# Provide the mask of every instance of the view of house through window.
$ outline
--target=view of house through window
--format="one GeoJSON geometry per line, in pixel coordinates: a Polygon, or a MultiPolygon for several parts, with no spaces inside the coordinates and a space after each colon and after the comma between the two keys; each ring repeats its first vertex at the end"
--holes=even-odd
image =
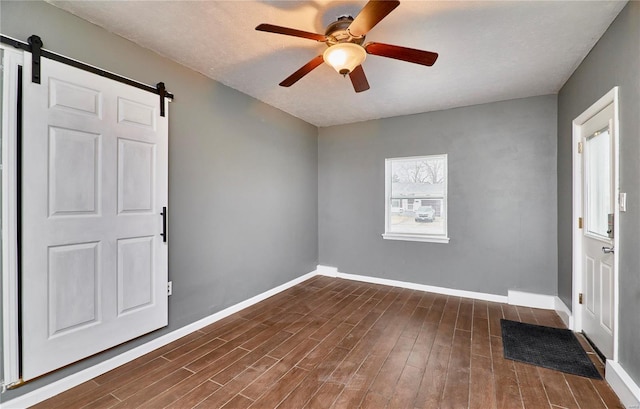
{"type": "Polygon", "coordinates": [[[384,237],[390,239],[448,242],[447,229],[447,155],[431,155],[419,157],[396,158],[386,159],[386,227],[384,237]]]}

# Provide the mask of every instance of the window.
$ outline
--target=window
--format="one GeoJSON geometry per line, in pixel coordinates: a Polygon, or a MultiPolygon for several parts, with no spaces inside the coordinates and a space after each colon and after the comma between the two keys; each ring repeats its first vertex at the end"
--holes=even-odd
{"type": "Polygon", "coordinates": [[[448,243],[449,239],[447,235],[447,154],[416,157],[394,158],[385,160],[385,232],[382,237],[386,239],[448,243]]]}
{"type": "Polygon", "coordinates": [[[587,194],[586,207],[586,226],[589,233],[601,238],[610,239],[608,221],[608,215],[612,213],[611,186],[612,178],[610,169],[611,151],[611,137],[608,127],[595,133],[586,139],[585,154],[585,159],[590,166],[585,166],[585,170],[587,181],[586,190],[587,194]]]}

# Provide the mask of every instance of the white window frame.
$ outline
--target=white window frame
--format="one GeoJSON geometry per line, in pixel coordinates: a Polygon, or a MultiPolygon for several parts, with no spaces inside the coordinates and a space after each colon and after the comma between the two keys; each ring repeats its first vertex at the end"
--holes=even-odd
{"type": "Polygon", "coordinates": [[[448,154],[437,154],[435,155],[427,155],[408,157],[403,157],[389,158],[385,159],[385,229],[382,235],[383,239],[390,240],[414,241],[421,242],[444,243],[449,243],[450,239],[448,236],[448,221],[449,217],[448,212],[448,154]],[[444,159],[444,170],[445,178],[442,211],[445,215],[444,226],[444,234],[438,234],[408,233],[390,231],[390,216],[392,200],[391,195],[392,185],[391,180],[392,176],[391,171],[392,167],[391,165],[393,161],[402,160],[419,160],[422,159],[444,159]]]}

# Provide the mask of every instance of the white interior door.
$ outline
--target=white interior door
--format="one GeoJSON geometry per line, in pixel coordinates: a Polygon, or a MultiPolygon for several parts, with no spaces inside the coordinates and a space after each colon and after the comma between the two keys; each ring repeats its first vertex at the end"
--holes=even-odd
{"type": "Polygon", "coordinates": [[[614,157],[613,119],[614,111],[612,103],[582,125],[583,145],[582,161],[583,165],[583,302],[583,331],[608,359],[613,359],[613,344],[615,303],[614,288],[614,235],[613,218],[615,214],[616,196],[614,177],[615,155],[614,157]]]}
{"type": "Polygon", "coordinates": [[[31,83],[31,53],[25,53],[22,165],[22,235],[21,239],[22,337],[22,377],[28,380],[167,325],[167,246],[162,239],[162,207],[167,206],[168,118],[159,116],[159,96],[46,58],[41,59],[41,84],[31,83]]]}

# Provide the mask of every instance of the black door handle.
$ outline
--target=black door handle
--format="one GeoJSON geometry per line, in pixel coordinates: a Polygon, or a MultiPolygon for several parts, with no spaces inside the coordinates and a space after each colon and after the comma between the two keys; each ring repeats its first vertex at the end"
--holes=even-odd
{"type": "Polygon", "coordinates": [[[166,231],[167,225],[167,207],[163,207],[162,209],[163,209],[161,213],[163,219],[162,220],[162,233],[160,234],[163,238],[163,242],[167,242],[167,235],[166,231]]]}

